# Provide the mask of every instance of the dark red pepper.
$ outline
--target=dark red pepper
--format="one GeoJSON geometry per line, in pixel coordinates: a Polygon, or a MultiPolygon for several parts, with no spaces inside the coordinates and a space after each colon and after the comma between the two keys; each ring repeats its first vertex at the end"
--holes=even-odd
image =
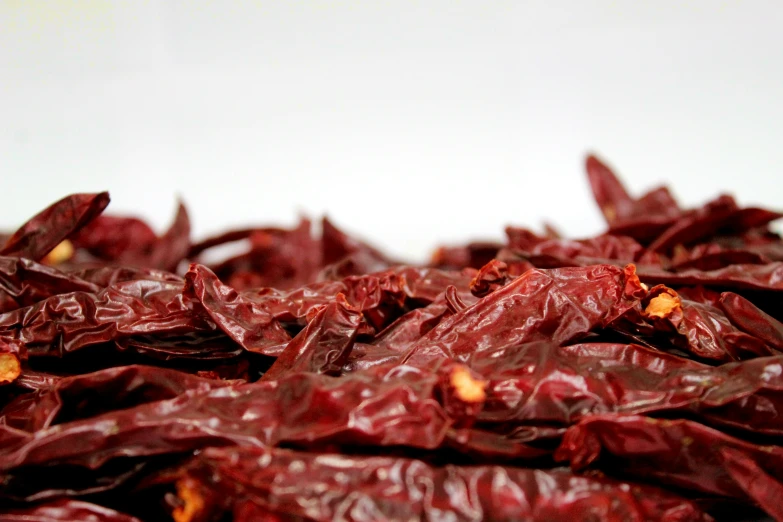
{"type": "Polygon", "coordinates": [[[320,235],[305,217],[291,229],[253,225],[192,244],[188,213],[181,203],[170,230],[159,237],[140,219],[99,215],[108,201],[106,194],[69,196],[37,215],[12,236],[0,234],[0,520],[136,520],[159,520],[168,511],[177,522],[212,520],[394,519],[407,518],[574,520],[710,520],[696,504],[727,520],[736,518],[724,501],[748,516],[757,508],[783,521],[779,500],[783,487],[783,329],[779,295],[783,287],[783,239],[768,226],[781,213],[739,206],[729,195],[692,209],[681,209],[665,186],[633,198],[608,167],[592,156],[587,161],[588,179],[609,227],[605,235],[573,240],[546,226],[544,234],[509,226],[506,242],[478,241],[438,250],[428,266],[404,265],[323,220],[320,235]],[[572,469],[553,469],[553,454],[572,469]],[[219,259],[226,247],[245,249],[219,259]]]}
{"type": "Polygon", "coordinates": [[[542,470],[495,466],[433,466],[415,459],[378,456],[367,457],[332,454],[319,455],[279,450],[213,448],[197,457],[185,467],[177,488],[183,504],[172,513],[175,522],[197,522],[216,519],[229,512],[235,520],[257,520],[242,517],[248,503],[265,512],[322,521],[341,520],[533,520],[560,521],[589,520],[600,522],[637,520],[694,522],[711,520],[695,504],[681,497],[652,487],[600,478],[574,475],[566,469],[542,470]]]}
{"type": "Polygon", "coordinates": [[[0,251],[0,255],[22,257],[37,261],[41,259],[71,234],[78,230],[100,214],[106,207],[110,200],[107,192],[96,194],[75,194],[62,199],[48,207],[32,218],[15,232],[7,241],[0,251]]]}

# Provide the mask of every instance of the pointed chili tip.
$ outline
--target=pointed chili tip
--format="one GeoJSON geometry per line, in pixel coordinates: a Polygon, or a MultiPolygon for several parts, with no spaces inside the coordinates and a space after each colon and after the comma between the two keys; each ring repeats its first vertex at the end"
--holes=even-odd
{"type": "Polygon", "coordinates": [[[483,402],[486,398],[486,392],[487,382],[474,378],[466,367],[462,366],[457,366],[451,371],[450,382],[456,392],[457,397],[464,402],[473,403],[483,402]]]}
{"type": "Polygon", "coordinates": [[[0,384],[10,383],[17,379],[21,373],[21,366],[17,356],[11,353],[0,353],[0,384]]]}
{"type": "Polygon", "coordinates": [[[203,510],[205,503],[203,498],[198,491],[196,481],[186,477],[177,481],[176,486],[178,498],[182,501],[182,505],[174,509],[172,516],[175,522],[191,522],[203,510]]]}
{"type": "Polygon", "coordinates": [[[603,166],[603,164],[597,157],[594,153],[588,153],[585,160],[585,165],[588,170],[592,168],[597,167],[603,166]]]}

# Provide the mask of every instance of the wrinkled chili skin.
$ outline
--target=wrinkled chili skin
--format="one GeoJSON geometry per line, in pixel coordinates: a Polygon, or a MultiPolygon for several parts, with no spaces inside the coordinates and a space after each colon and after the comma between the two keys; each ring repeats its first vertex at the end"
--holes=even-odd
{"type": "Polygon", "coordinates": [[[639,416],[598,415],[584,419],[567,431],[555,455],[556,460],[569,462],[572,468],[578,470],[603,460],[602,468],[630,476],[642,477],[651,482],[700,492],[752,501],[750,482],[757,480],[766,480],[772,485],[778,485],[783,473],[783,447],[752,444],[688,420],[668,420],[639,416]],[[764,476],[750,476],[737,473],[732,465],[727,465],[726,450],[764,470],[764,476]]]}
{"type": "Polygon", "coordinates": [[[581,477],[563,469],[537,470],[495,466],[455,466],[435,467],[418,460],[393,457],[355,457],[333,454],[320,455],[278,450],[214,448],[207,451],[185,466],[182,483],[204,495],[217,495],[222,499],[214,511],[236,511],[237,506],[249,501],[265,510],[321,521],[342,520],[428,520],[446,517],[450,520],[520,520],[533,518],[548,521],[593,520],[597,521],[656,520],[704,521],[712,520],[688,500],[654,488],[635,486],[631,488],[609,479],[581,477]]]}
{"type": "Polygon", "coordinates": [[[302,331],[290,342],[263,376],[262,380],[275,380],[288,373],[310,372],[339,375],[350,357],[356,337],[363,323],[363,317],[361,311],[351,306],[342,294],[338,294],[336,301],[322,308],[302,331]]]}
{"type": "Polygon", "coordinates": [[[0,313],[6,312],[32,305],[54,295],[80,291],[91,292],[97,292],[100,287],[94,283],[75,275],[62,272],[54,268],[37,263],[29,259],[11,256],[0,256],[0,313]]]}
{"type": "Polygon", "coordinates": [[[8,426],[33,433],[57,424],[94,417],[106,412],[135,406],[141,404],[174,398],[188,391],[195,392],[226,386],[229,382],[206,379],[174,370],[149,366],[130,366],[111,368],[88,374],[60,378],[52,381],[35,393],[26,394],[9,403],[0,411],[0,415],[8,426]]]}
{"type": "Polygon", "coordinates": [[[422,266],[402,263],[323,219],[320,232],[305,216],[290,228],[253,225],[194,242],[187,208],[180,202],[170,228],[159,236],[142,219],[101,213],[108,202],[107,194],[74,194],[50,206],[13,233],[0,236],[0,520],[172,520],[176,522],[368,519],[687,521],[728,520],[760,510],[783,521],[783,308],[783,240],[768,226],[780,212],[741,205],[725,194],[694,208],[681,207],[665,186],[633,196],[606,164],[592,155],[586,162],[588,181],[608,227],[596,237],[572,239],[546,225],[542,234],[520,226],[507,226],[505,241],[476,241],[441,248],[422,266]],[[228,242],[238,249],[226,259],[218,257],[228,242]]]}
{"type": "Polygon", "coordinates": [[[736,293],[726,292],[720,295],[719,304],[730,320],[739,329],[764,341],[769,346],[778,351],[783,351],[783,323],[770,316],[755,306],[749,301],[736,293]]]}
{"type": "Polygon", "coordinates": [[[444,356],[466,360],[496,348],[540,340],[550,340],[559,343],[575,340],[601,325],[606,324],[632,307],[645,293],[631,269],[622,270],[605,264],[584,269],[576,268],[547,271],[530,270],[501,289],[497,290],[474,305],[448,318],[411,346],[403,361],[416,366],[444,356]],[[578,302],[568,296],[577,291],[581,298],[578,302]]]}
{"type": "MultiPolygon", "coordinates": [[[[375,367],[336,378],[312,373],[296,373],[274,381],[185,392],[176,398],[143,404],[40,430],[32,434],[0,424],[0,472],[46,463],[72,464],[96,469],[111,459],[119,457],[138,457],[186,452],[210,445],[239,445],[268,446],[281,443],[310,445],[333,444],[356,446],[403,446],[431,450],[444,447],[452,426],[470,424],[460,410],[453,410],[449,406],[463,401],[456,392],[443,395],[443,383],[459,365],[444,363],[435,371],[395,365],[375,367]]],[[[520,456],[537,457],[546,453],[518,445],[514,453],[520,456]]],[[[473,417],[479,411],[473,408],[468,409],[473,417]]]]}

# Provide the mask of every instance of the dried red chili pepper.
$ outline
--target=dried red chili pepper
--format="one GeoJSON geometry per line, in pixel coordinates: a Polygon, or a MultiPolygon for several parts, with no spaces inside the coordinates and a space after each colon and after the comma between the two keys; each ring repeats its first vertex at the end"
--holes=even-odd
{"type": "Polygon", "coordinates": [[[654,284],[664,284],[668,286],[685,285],[700,285],[728,289],[774,291],[783,291],[783,262],[774,262],[764,265],[731,265],[721,269],[709,271],[690,269],[674,273],[659,268],[639,265],[637,272],[642,281],[654,284]]]}
{"type": "Polygon", "coordinates": [[[756,307],[751,302],[739,295],[731,292],[726,292],[720,295],[719,305],[733,324],[743,331],[763,341],[776,350],[783,352],[783,324],[756,307]]]}
{"type": "Polygon", "coordinates": [[[729,230],[735,233],[741,233],[753,228],[766,225],[770,222],[783,217],[783,214],[756,208],[739,208],[732,197],[723,195],[687,216],[680,218],[670,227],[651,243],[648,248],[652,251],[663,252],[677,245],[685,245],[716,234],[722,231],[729,230]]]}
{"type": "Polygon", "coordinates": [[[110,265],[108,266],[90,266],[83,268],[71,268],[67,273],[95,285],[99,288],[105,288],[120,283],[139,280],[154,281],[184,285],[184,278],[175,274],[165,271],[156,269],[135,267],[119,267],[110,265]]]}
{"type": "Polygon", "coordinates": [[[110,200],[107,192],[96,194],[75,194],[62,199],[48,207],[32,218],[15,232],[7,241],[0,251],[0,255],[22,257],[36,261],[40,260],[73,232],[78,230],[100,214],[106,207],[110,200]]]}
{"type": "Polygon", "coordinates": [[[645,293],[631,265],[624,270],[600,264],[589,268],[570,268],[547,271],[530,270],[509,284],[484,298],[474,305],[445,320],[411,346],[403,361],[413,365],[425,365],[434,359],[445,357],[467,360],[494,349],[539,340],[551,340],[557,344],[575,340],[600,326],[604,326],[632,307],[645,293]]]}
{"type": "Polygon", "coordinates": [[[181,285],[159,281],[137,280],[115,284],[96,293],[78,292],[56,295],[29,307],[19,309],[0,315],[0,346],[23,345],[30,356],[59,356],[92,345],[134,335],[165,334],[185,334],[214,331],[214,326],[206,317],[194,312],[182,294],[181,285]]]}
{"type": "Polygon", "coordinates": [[[772,261],[768,258],[750,250],[735,248],[727,248],[715,243],[695,245],[692,249],[687,249],[679,245],[674,248],[671,263],[667,268],[672,271],[677,271],[689,269],[708,270],[716,270],[734,264],[766,264],[772,261]]]}
{"type": "Polygon", "coordinates": [[[715,426],[727,426],[752,433],[778,436],[783,434],[783,417],[767,405],[783,403],[783,357],[767,357],[714,367],[640,346],[608,343],[583,343],[561,347],[546,343],[534,344],[510,348],[475,361],[471,367],[489,381],[486,404],[477,418],[481,427],[492,431],[503,430],[503,426],[566,426],[590,415],[605,413],[683,415],[700,418],[715,426]]]}
{"type": "Polygon", "coordinates": [[[642,315],[655,326],[655,332],[667,334],[668,341],[678,348],[703,360],[726,362],[750,357],[772,355],[773,351],[762,340],[736,329],[721,310],[709,304],[682,300],[675,291],[662,285],[658,285],[650,290],[648,295],[642,303],[643,308],[642,315]]]}
{"type": "Polygon", "coordinates": [[[508,228],[509,240],[508,247],[525,252],[525,255],[532,257],[539,256],[551,256],[556,258],[610,260],[631,263],[638,259],[644,251],[644,247],[632,238],[623,236],[604,235],[589,239],[578,240],[552,239],[522,234],[520,229],[508,228]]]}
{"type": "Polygon", "coordinates": [[[159,237],[140,219],[100,216],[104,195],[75,195],[57,203],[28,222],[9,242],[0,264],[0,394],[0,511],[46,501],[68,505],[51,517],[100,517],[92,506],[79,508],[67,498],[80,497],[144,519],[159,519],[164,502],[178,522],[233,516],[237,520],[288,520],[336,517],[338,506],[360,498],[342,517],[398,518],[399,513],[438,518],[509,518],[582,519],[587,511],[598,520],[709,520],[689,500],[644,486],[595,477],[598,473],[623,474],[712,497],[703,501],[721,517],[732,518],[714,502],[730,497],[744,509],[756,505],[779,519],[783,445],[776,444],[783,431],[783,331],[779,302],[783,240],[767,226],[779,213],[757,208],[741,208],[727,195],[692,210],[682,210],[665,187],[633,199],[607,166],[589,157],[588,178],[610,229],[606,234],[577,241],[509,226],[507,243],[477,242],[438,250],[430,267],[402,265],[324,220],[320,237],[305,219],[291,229],[251,226],[191,244],[188,214],[181,205],[170,231],[159,237]],[[548,467],[559,444],[558,456],[578,468],[598,455],[586,477],[564,470],[515,469],[509,464],[548,467]],[[387,478],[406,466],[420,471],[428,487],[409,481],[392,493],[387,478]],[[215,247],[238,241],[247,250],[215,264],[215,247]],[[282,492],[257,481],[274,474],[275,483],[299,486],[282,492]],[[183,261],[194,262],[183,278],[176,274],[183,261]],[[279,445],[308,450],[301,454],[275,448],[279,445]],[[178,477],[179,501],[169,490],[178,477]],[[318,488],[320,504],[307,496],[318,488]]]}
{"type": "Polygon", "coordinates": [[[369,457],[329,454],[319,455],[280,450],[214,448],[195,458],[184,470],[178,484],[178,491],[183,504],[174,514],[176,522],[193,522],[215,519],[227,512],[237,516],[237,507],[249,502],[270,512],[316,520],[426,520],[446,518],[450,520],[543,520],[552,521],[591,520],[600,521],[655,520],[702,521],[710,520],[695,504],[681,497],[652,487],[625,483],[609,479],[577,476],[564,469],[540,470],[493,466],[464,467],[451,465],[435,467],[418,460],[383,456],[369,457]]]}
{"type": "MultiPolygon", "coordinates": [[[[454,374],[465,370],[461,365],[445,364],[433,372],[406,366],[377,367],[336,378],[310,373],[291,374],[274,381],[226,387],[200,393],[184,394],[172,399],[150,403],[52,427],[30,434],[0,424],[0,474],[25,466],[68,464],[97,469],[113,458],[126,458],[186,452],[207,446],[240,445],[267,446],[283,443],[313,447],[326,444],[354,446],[403,446],[422,449],[437,449],[449,443],[449,430],[468,421],[458,416],[477,411],[460,405],[484,400],[473,391],[478,385],[462,375],[454,382],[454,374]]],[[[546,452],[517,445],[516,455],[538,457],[546,452]]]]}
{"type": "Polygon", "coordinates": [[[593,155],[587,157],[586,164],[587,175],[596,201],[610,227],[610,234],[629,236],[643,242],[651,241],[683,213],[667,188],[663,187],[652,190],[637,200],[631,197],[612,170],[593,155]]]}
{"type": "Polygon", "coordinates": [[[219,278],[238,290],[267,286],[271,286],[280,289],[288,289],[303,285],[314,280],[317,272],[321,265],[321,244],[311,234],[311,222],[303,218],[296,227],[290,230],[274,228],[261,228],[248,231],[249,250],[216,264],[212,268],[219,278]]]}
{"type": "Polygon", "coordinates": [[[97,259],[115,262],[131,256],[143,256],[154,248],[155,243],[158,239],[155,233],[147,223],[138,218],[104,215],[98,217],[69,237],[75,248],[85,250],[97,259]]]}
{"type": "Polygon", "coordinates": [[[573,469],[579,470],[591,465],[597,465],[605,472],[640,477],[647,481],[710,494],[754,501],[753,495],[771,488],[780,488],[783,475],[783,447],[751,444],[689,420],[668,420],[636,416],[599,415],[586,418],[568,430],[554,457],[560,461],[568,461],[573,469]],[[751,463],[765,473],[752,478],[770,483],[766,488],[762,482],[757,489],[750,487],[750,477],[737,472],[737,460],[751,463]]]}
{"type": "Polygon", "coordinates": [[[174,398],[186,392],[204,392],[231,384],[230,382],[206,379],[171,369],[135,365],[112,368],[88,374],[60,378],[52,382],[49,386],[38,391],[20,396],[0,410],[0,418],[3,424],[32,433],[55,425],[96,416],[105,413],[156,401],[174,398]]]}

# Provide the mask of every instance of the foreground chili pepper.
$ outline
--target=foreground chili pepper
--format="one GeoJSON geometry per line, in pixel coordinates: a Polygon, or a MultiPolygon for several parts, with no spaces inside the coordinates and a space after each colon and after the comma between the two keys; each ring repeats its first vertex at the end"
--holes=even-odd
{"type": "Polygon", "coordinates": [[[319,455],[281,450],[211,448],[186,465],[177,487],[184,504],[173,513],[176,522],[198,522],[218,519],[224,512],[233,512],[235,520],[255,520],[238,515],[248,502],[261,511],[322,521],[341,520],[429,520],[446,518],[450,520],[543,520],[552,521],[593,520],[597,522],[638,520],[651,521],[705,521],[710,519],[688,500],[652,487],[626,484],[608,479],[577,476],[564,469],[538,470],[493,466],[455,466],[433,467],[424,462],[407,458],[353,456],[334,454],[319,455]]]}
{"type": "Polygon", "coordinates": [[[588,180],[608,228],[594,238],[568,238],[548,224],[540,231],[508,225],[505,241],[475,241],[438,248],[427,265],[408,265],[349,235],[324,217],[319,232],[306,217],[290,228],[255,225],[192,242],[188,210],[180,203],[170,228],[160,236],[138,217],[103,214],[108,194],[75,194],[56,202],[12,233],[0,233],[0,520],[173,520],[180,522],[239,520],[522,520],[659,521],[762,520],[762,512],[783,522],[783,311],[783,239],[768,226],[782,213],[742,205],[726,194],[694,208],[681,208],[665,186],[633,198],[607,165],[591,155],[586,162],[588,180]],[[221,259],[218,251],[230,246],[236,252],[221,259]]]}
{"type": "MultiPolygon", "coordinates": [[[[47,428],[31,433],[0,426],[0,471],[8,471],[23,466],[60,463],[75,464],[97,469],[112,458],[156,455],[194,450],[204,445],[223,445],[227,444],[269,446],[283,442],[302,445],[337,444],[380,446],[401,445],[424,449],[436,449],[445,444],[451,427],[465,422],[462,416],[468,410],[473,418],[477,412],[460,406],[464,403],[483,403],[484,396],[475,389],[481,383],[465,377],[459,365],[445,364],[436,372],[396,365],[379,367],[337,378],[314,374],[294,373],[274,381],[206,390],[202,386],[200,393],[185,393],[173,399],[153,402],[47,428]],[[456,375],[460,379],[449,386],[456,375]],[[94,451],[98,443],[101,451],[94,451]]],[[[529,456],[541,455],[540,451],[530,450],[529,456]]]]}
{"type": "Polygon", "coordinates": [[[641,477],[649,481],[712,494],[755,500],[779,520],[783,516],[783,507],[778,503],[771,507],[765,499],[757,499],[756,495],[769,490],[778,490],[783,472],[783,447],[751,444],[688,420],[662,420],[638,416],[595,416],[586,419],[569,429],[556,453],[557,460],[568,460],[572,468],[579,470],[599,459],[607,460],[601,467],[609,472],[641,477]],[[747,474],[738,470],[739,464],[758,469],[759,473],[747,474]]]}

